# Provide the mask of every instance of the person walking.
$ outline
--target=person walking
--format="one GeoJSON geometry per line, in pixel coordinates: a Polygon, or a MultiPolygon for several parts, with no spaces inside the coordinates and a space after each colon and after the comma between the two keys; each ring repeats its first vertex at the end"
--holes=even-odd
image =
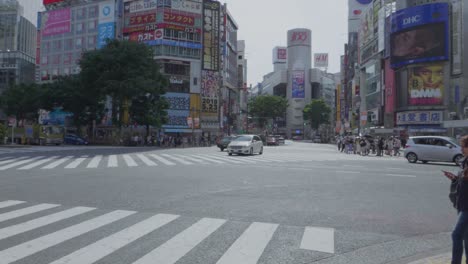
{"type": "Polygon", "coordinates": [[[401,140],[400,142],[399,138],[394,138],[393,144],[394,148],[394,156],[400,156],[401,140]]]}
{"type": "Polygon", "coordinates": [[[458,212],[458,219],[452,234],[452,264],[461,264],[462,262],[463,250],[465,250],[465,256],[468,252],[468,159],[467,161],[468,153],[468,136],[463,136],[460,141],[460,144],[462,148],[463,159],[460,163],[460,169],[457,175],[443,170],[444,175],[454,183],[456,184],[457,196],[454,205],[458,212]]]}

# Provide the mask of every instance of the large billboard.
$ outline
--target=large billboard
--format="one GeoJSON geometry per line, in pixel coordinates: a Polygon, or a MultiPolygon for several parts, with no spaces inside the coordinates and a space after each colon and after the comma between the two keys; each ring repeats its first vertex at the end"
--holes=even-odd
{"type": "Polygon", "coordinates": [[[110,1],[99,2],[99,15],[97,43],[97,49],[102,48],[106,43],[107,39],[115,39],[115,5],[114,1],[110,0],[110,1]]]}
{"type": "Polygon", "coordinates": [[[139,12],[155,9],[156,9],[158,0],[137,0],[135,1],[128,1],[124,3],[124,12],[125,14],[139,12]]]}
{"type": "Polygon", "coordinates": [[[72,32],[71,31],[71,12],[70,8],[65,8],[63,9],[55,10],[47,12],[41,14],[40,18],[41,18],[40,28],[42,36],[49,36],[72,32]]]}
{"type": "Polygon", "coordinates": [[[439,105],[443,104],[444,84],[444,69],[443,64],[431,64],[429,65],[425,65],[409,68],[408,89],[408,101],[409,105],[439,105]]]}
{"type": "Polygon", "coordinates": [[[449,7],[447,3],[433,3],[409,8],[397,11],[393,16],[392,21],[391,48],[391,63],[393,68],[416,63],[439,61],[444,60],[448,60],[449,52],[449,7]]]}
{"type": "Polygon", "coordinates": [[[292,98],[305,98],[305,72],[303,71],[292,71],[292,98]]]}
{"type": "Polygon", "coordinates": [[[202,1],[200,0],[172,0],[171,2],[171,6],[173,10],[176,10],[191,13],[202,14],[202,1]]]}
{"type": "Polygon", "coordinates": [[[205,1],[203,5],[204,7],[203,19],[204,27],[203,41],[204,45],[203,52],[203,69],[208,70],[219,71],[220,57],[220,3],[212,1],[205,1]]]}
{"type": "Polygon", "coordinates": [[[43,4],[46,5],[52,4],[62,2],[65,0],[43,0],[43,4]]]}
{"type": "Polygon", "coordinates": [[[286,63],[287,61],[287,48],[285,47],[275,47],[273,50],[273,63],[286,63]]]}

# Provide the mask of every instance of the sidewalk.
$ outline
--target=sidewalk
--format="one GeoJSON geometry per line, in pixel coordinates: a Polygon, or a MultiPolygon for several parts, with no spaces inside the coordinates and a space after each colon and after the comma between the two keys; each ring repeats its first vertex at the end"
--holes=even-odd
{"type": "MultiPolygon", "coordinates": [[[[408,263],[409,264],[450,264],[451,262],[451,253],[445,253],[443,254],[442,254],[426,258],[415,261],[408,263]]],[[[462,263],[465,263],[465,257],[463,257],[462,263]]]]}

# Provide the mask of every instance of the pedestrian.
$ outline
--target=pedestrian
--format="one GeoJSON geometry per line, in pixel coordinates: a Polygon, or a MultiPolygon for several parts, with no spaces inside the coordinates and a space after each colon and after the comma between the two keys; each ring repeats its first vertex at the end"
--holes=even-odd
{"type": "Polygon", "coordinates": [[[397,138],[394,138],[393,144],[394,148],[394,156],[400,156],[401,141],[397,138]]]}
{"type": "Polygon", "coordinates": [[[381,136],[381,138],[379,138],[378,143],[378,147],[379,151],[378,156],[383,156],[384,147],[385,143],[384,144],[384,140],[381,136]]]}
{"type": "Polygon", "coordinates": [[[456,183],[457,195],[456,201],[454,205],[458,213],[458,219],[452,234],[452,264],[461,264],[462,262],[463,251],[465,246],[465,256],[468,252],[468,163],[467,159],[468,155],[468,136],[463,136],[460,141],[460,144],[462,148],[463,159],[460,163],[460,169],[457,175],[443,170],[445,176],[450,179],[452,183],[456,183]]]}
{"type": "Polygon", "coordinates": [[[393,137],[390,137],[387,141],[387,155],[392,156],[392,152],[394,147],[393,146],[393,137]]]}

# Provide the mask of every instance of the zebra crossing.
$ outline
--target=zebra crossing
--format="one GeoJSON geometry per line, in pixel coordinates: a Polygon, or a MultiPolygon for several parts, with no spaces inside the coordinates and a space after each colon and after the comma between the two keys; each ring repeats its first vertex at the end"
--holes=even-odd
{"type": "MultiPolygon", "coordinates": [[[[230,230],[228,223],[236,223],[232,220],[204,217],[200,219],[167,213],[150,214],[146,212],[123,210],[108,211],[92,207],[80,206],[70,208],[57,204],[39,204],[31,205],[25,201],[8,200],[0,202],[0,245],[4,245],[0,251],[0,262],[5,264],[34,258],[33,263],[37,264],[44,263],[32,256],[45,251],[56,251],[61,253],[57,258],[46,262],[53,264],[89,264],[97,262],[106,257],[116,254],[125,247],[132,245],[139,249],[138,243],[143,243],[144,238],[158,235],[157,230],[175,228],[176,232],[161,243],[152,244],[149,251],[133,250],[134,258],[133,264],[173,264],[191,253],[213,256],[218,257],[204,260],[204,263],[229,264],[256,264],[264,257],[266,248],[277,238],[285,235],[286,229],[280,229],[280,224],[257,222],[245,223],[246,228],[230,230]],[[200,246],[205,241],[209,239],[223,239],[216,234],[224,227],[231,232],[235,232],[235,239],[229,242],[228,247],[217,254],[208,254],[196,251],[213,250],[217,249],[200,246]],[[120,222],[119,228],[104,236],[96,234],[103,228],[120,222]],[[88,243],[70,247],[67,243],[84,236],[89,237],[88,243]],[[28,241],[11,239],[19,235],[27,237],[28,241]],[[138,222],[132,221],[126,222],[129,218],[137,216],[138,222]],[[182,220],[188,223],[179,228],[183,221],[177,221],[182,220]],[[79,216],[80,221],[70,221],[79,216]],[[8,221],[20,219],[13,224],[8,221]]],[[[289,246],[288,250],[295,252],[303,251],[334,254],[334,230],[328,228],[306,227],[293,227],[301,230],[302,237],[297,236],[298,243],[289,246]]],[[[112,263],[125,263],[121,260],[112,263]]]]}

